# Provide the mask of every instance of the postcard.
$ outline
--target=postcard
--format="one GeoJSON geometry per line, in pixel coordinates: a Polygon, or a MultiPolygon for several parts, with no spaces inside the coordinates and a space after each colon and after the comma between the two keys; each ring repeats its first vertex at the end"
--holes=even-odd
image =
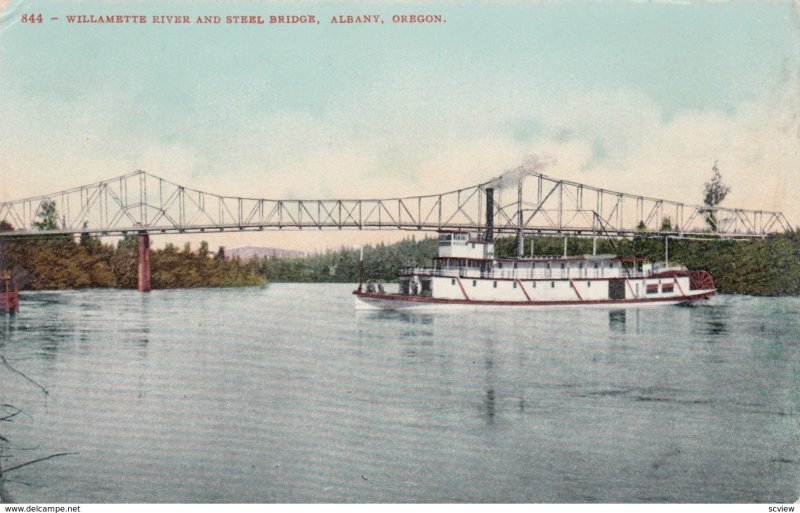
{"type": "Polygon", "coordinates": [[[480,503],[791,504],[800,497],[799,389],[800,355],[800,208],[794,198],[800,185],[800,27],[797,2],[452,2],[0,0],[0,384],[0,502],[76,506],[91,504],[480,503]]]}

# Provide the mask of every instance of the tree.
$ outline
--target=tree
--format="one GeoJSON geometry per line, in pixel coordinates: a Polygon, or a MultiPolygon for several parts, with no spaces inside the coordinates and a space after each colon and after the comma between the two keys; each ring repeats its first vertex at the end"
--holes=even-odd
{"type": "MultiPolygon", "coordinates": [[[[97,237],[92,236],[91,234],[85,232],[81,234],[79,240],[79,245],[84,248],[88,254],[92,255],[98,253],[102,247],[102,244],[97,237]]],[[[83,229],[88,229],[88,221],[85,221],[83,225],[83,229]]]]}
{"type": "Polygon", "coordinates": [[[56,205],[54,201],[49,199],[44,199],[40,205],[37,216],[40,220],[33,221],[32,225],[38,230],[42,231],[47,230],[56,230],[59,228],[58,224],[58,215],[56,209],[56,205]]]}
{"type": "Polygon", "coordinates": [[[725,198],[730,191],[730,187],[722,183],[721,175],[716,160],[712,169],[713,173],[711,180],[704,184],[704,205],[710,208],[702,210],[711,231],[717,231],[717,218],[715,209],[725,198]]]}

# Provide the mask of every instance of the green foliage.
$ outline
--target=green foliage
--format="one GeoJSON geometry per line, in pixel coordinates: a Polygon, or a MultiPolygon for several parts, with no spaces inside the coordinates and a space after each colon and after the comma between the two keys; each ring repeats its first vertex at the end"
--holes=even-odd
{"type": "MultiPolygon", "coordinates": [[[[252,260],[249,265],[268,281],[283,282],[357,282],[359,278],[359,268],[360,248],[344,248],[337,251],[329,251],[305,257],[283,258],[270,257],[252,260]]],[[[433,257],[437,255],[438,241],[430,238],[417,241],[412,237],[391,245],[364,246],[364,275],[367,280],[393,281],[404,268],[410,266],[431,266],[433,257]]]]}
{"type": "MultiPolygon", "coordinates": [[[[681,264],[693,270],[706,270],[711,273],[719,292],[764,296],[800,295],[800,230],[759,239],[738,241],[730,240],[703,240],[669,239],[669,264],[681,264]]],[[[652,262],[665,260],[665,238],[648,238],[642,235],[626,240],[597,239],[597,252],[628,257],[644,258],[652,262]]],[[[536,237],[535,242],[535,255],[557,256],[563,254],[563,238],[547,237],[536,237]]],[[[592,239],[568,239],[568,251],[570,255],[592,254],[592,239]]],[[[496,254],[501,257],[510,257],[516,254],[515,238],[500,238],[496,242],[496,254]]],[[[526,256],[530,255],[529,246],[526,250],[526,256]]]]}
{"type": "Polygon", "coordinates": [[[37,216],[38,220],[33,222],[32,224],[36,229],[41,231],[50,230],[56,230],[59,228],[58,224],[58,214],[57,214],[55,202],[51,200],[43,200],[39,208],[37,216]]]}
{"type": "Polygon", "coordinates": [[[137,236],[124,236],[123,239],[119,241],[115,250],[109,261],[109,266],[116,279],[116,287],[126,289],[136,289],[138,281],[138,243],[137,236]]]}
{"type": "MultiPolygon", "coordinates": [[[[83,234],[77,243],[70,235],[46,239],[27,238],[10,240],[1,245],[0,270],[12,270],[20,287],[38,290],[53,289],[104,288],[136,289],[138,279],[138,241],[136,236],[126,236],[115,246],[101,243],[97,238],[83,234]]],[[[237,260],[222,260],[192,252],[178,251],[169,243],[165,249],[151,251],[151,280],[153,288],[218,287],[259,285],[264,282],[252,269],[248,269],[237,260]]]]}
{"type": "MultiPolygon", "coordinates": [[[[708,207],[717,207],[725,198],[730,191],[730,187],[722,183],[721,175],[717,166],[716,161],[712,169],[712,179],[704,184],[704,199],[703,204],[708,207]]],[[[704,211],[706,222],[712,231],[717,231],[717,224],[716,211],[710,209],[704,211]]]]}
{"type": "MultiPolygon", "coordinates": [[[[98,238],[88,234],[81,234],[77,242],[72,235],[57,235],[45,237],[29,237],[0,241],[0,271],[11,270],[20,288],[29,288],[37,290],[53,289],[100,288],[136,288],[138,279],[138,236],[125,236],[115,247],[101,242],[98,238]]],[[[197,253],[193,253],[188,242],[182,252],[178,252],[171,243],[163,250],[151,250],[151,279],[153,288],[213,287],[246,286],[258,285],[264,282],[252,269],[248,269],[237,260],[232,261],[221,258],[210,258],[207,242],[203,241],[197,253]]],[[[36,226],[43,230],[51,229],[58,218],[54,208],[46,207],[41,210],[36,226]]],[[[10,231],[14,228],[7,223],[0,226],[0,230],[10,231]]]]}
{"type": "Polygon", "coordinates": [[[249,286],[258,285],[263,282],[252,270],[248,270],[237,260],[228,260],[210,257],[208,244],[202,240],[197,251],[193,253],[190,244],[186,243],[182,251],[178,251],[173,244],[167,244],[165,248],[151,252],[151,285],[156,289],[172,288],[215,287],[249,286]]]}

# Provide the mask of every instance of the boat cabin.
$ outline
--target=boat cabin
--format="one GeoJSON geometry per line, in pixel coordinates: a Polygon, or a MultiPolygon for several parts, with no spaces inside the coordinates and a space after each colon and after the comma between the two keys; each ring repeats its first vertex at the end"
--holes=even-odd
{"type": "Polygon", "coordinates": [[[494,244],[478,238],[472,237],[466,232],[440,232],[438,241],[439,249],[438,254],[440,258],[481,259],[491,259],[494,255],[494,244]]]}

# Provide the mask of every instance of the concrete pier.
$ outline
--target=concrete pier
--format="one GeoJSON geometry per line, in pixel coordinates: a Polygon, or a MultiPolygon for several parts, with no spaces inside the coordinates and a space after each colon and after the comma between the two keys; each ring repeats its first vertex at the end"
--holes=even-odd
{"type": "Polygon", "coordinates": [[[151,274],[149,248],[150,247],[149,234],[143,232],[139,234],[138,247],[138,290],[142,292],[149,292],[151,289],[151,274]]]}

